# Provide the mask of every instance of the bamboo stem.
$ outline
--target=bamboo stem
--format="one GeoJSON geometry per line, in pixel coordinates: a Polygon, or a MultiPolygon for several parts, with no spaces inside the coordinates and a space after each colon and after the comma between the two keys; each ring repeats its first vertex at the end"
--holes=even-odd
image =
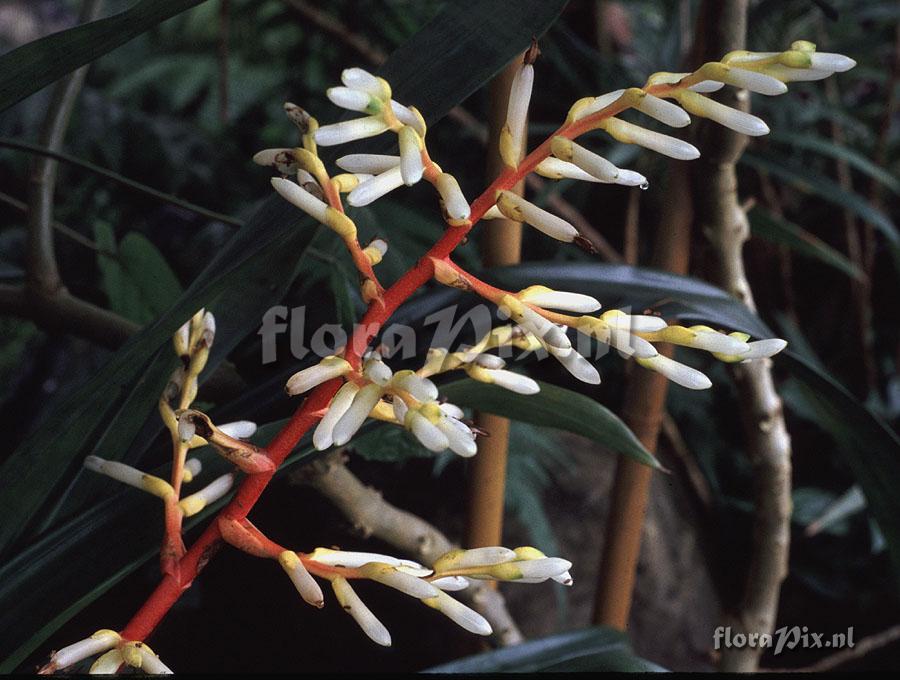
{"type": "MultiPolygon", "coordinates": [[[[479,439],[478,454],[471,462],[469,472],[468,505],[465,544],[468,548],[502,544],[505,487],[510,423],[507,419],[488,413],[476,413],[475,420],[478,427],[489,432],[491,436],[479,439]]],[[[489,87],[489,129],[487,171],[489,181],[501,174],[505,168],[499,153],[500,131],[505,123],[508,96],[513,78],[521,66],[522,55],[518,56],[493,79],[489,87]]],[[[481,235],[480,244],[484,266],[500,266],[518,263],[521,258],[522,224],[508,219],[495,219],[486,224],[481,235]]],[[[522,196],[525,182],[519,180],[511,190],[522,196]]]]}

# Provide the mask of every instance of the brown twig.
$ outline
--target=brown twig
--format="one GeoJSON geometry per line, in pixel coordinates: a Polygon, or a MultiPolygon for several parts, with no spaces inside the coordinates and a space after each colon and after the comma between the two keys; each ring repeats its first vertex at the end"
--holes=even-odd
{"type": "MultiPolygon", "coordinates": [[[[30,165],[28,199],[28,233],[26,281],[28,290],[41,296],[54,295],[63,288],[56,260],[53,236],[53,208],[58,166],[57,161],[47,157],[34,157],[30,165]]],[[[80,93],[88,68],[84,66],[57,82],[53,89],[40,136],[41,144],[53,151],[58,151],[62,145],[73,109],[80,93]]],[[[102,0],[84,0],[78,22],[85,23],[96,19],[102,8],[102,0]]]]}
{"type": "MultiPolygon", "coordinates": [[[[354,527],[366,537],[372,536],[388,543],[404,553],[426,564],[432,564],[437,558],[456,547],[436,528],[426,521],[385,501],[380,492],[363,484],[345,465],[343,453],[333,452],[289,475],[290,482],[311,486],[333,503],[352,523],[354,527]]],[[[470,604],[489,621],[494,631],[493,638],[498,645],[509,646],[522,642],[523,637],[507,610],[503,596],[486,582],[478,581],[472,583],[468,588],[455,594],[470,604]]]]}
{"type": "MultiPolygon", "coordinates": [[[[733,372],[741,391],[748,454],[753,464],[755,476],[755,511],[750,564],[741,602],[729,624],[742,633],[771,633],[775,624],[781,584],[787,572],[790,537],[791,493],[791,447],[783,416],[782,403],[774,385],[770,360],[735,365],[733,372]]],[[[743,246],[750,236],[749,221],[738,199],[736,164],[746,145],[746,137],[721,126],[706,126],[703,142],[704,153],[695,169],[703,181],[694,194],[698,222],[711,243],[718,269],[719,284],[751,309],[756,309],[743,262],[743,246]]],[[[721,16],[709,26],[721,33],[717,51],[743,49],[745,40],[747,0],[729,0],[717,6],[721,16]]],[[[725,671],[756,671],[762,649],[748,646],[723,650],[719,667],[725,671]]],[[[729,90],[725,95],[729,106],[747,108],[747,92],[729,90]]]]}
{"type": "MultiPolygon", "coordinates": [[[[73,241],[95,252],[114,257],[114,254],[98,246],[91,240],[87,238],[75,230],[54,219],[51,224],[56,231],[64,235],[73,241]]],[[[0,191],[0,201],[12,207],[18,211],[27,214],[28,212],[28,205],[24,202],[4,192],[0,191]]]]}

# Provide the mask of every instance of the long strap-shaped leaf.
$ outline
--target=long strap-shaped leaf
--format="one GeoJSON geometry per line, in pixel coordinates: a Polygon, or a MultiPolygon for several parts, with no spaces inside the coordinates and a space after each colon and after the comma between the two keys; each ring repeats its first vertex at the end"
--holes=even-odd
{"type": "Polygon", "coordinates": [[[127,10],[112,16],[55,33],[22,46],[0,57],[0,112],[6,109],[70,72],[104,55],[129,41],[165,20],[207,0],[142,0],[127,10]]]}

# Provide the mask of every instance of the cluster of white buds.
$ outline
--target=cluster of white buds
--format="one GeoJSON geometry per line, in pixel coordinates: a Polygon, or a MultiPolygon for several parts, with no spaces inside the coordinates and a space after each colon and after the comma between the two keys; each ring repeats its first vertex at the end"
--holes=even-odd
{"type": "MultiPolygon", "coordinates": [[[[342,86],[330,88],[326,94],[334,104],[342,108],[367,114],[363,117],[322,126],[304,112],[298,124],[303,135],[303,148],[294,149],[286,148],[265,149],[254,156],[255,163],[274,168],[284,176],[296,174],[297,183],[282,178],[274,178],[271,183],[279,194],[318,221],[329,226],[345,238],[355,237],[355,227],[328,195],[330,191],[347,194],[347,204],[356,207],[368,205],[401,186],[412,186],[424,178],[433,185],[439,194],[446,219],[452,225],[468,224],[470,209],[456,179],[430,159],[425,142],[427,126],[420,112],[413,106],[406,106],[393,99],[390,85],[383,79],[360,68],[348,68],[341,73],[342,86]],[[351,154],[340,157],[335,164],[347,173],[330,178],[317,154],[317,146],[333,146],[379,135],[390,130],[398,137],[398,152],[394,154],[351,154]]],[[[300,109],[292,104],[285,104],[287,114],[296,120],[300,109]]]]}
{"type": "MultiPolygon", "coordinates": [[[[196,458],[185,458],[188,451],[211,444],[238,467],[249,472],[246,453],[255,454],[255,447],[241,440],[252,437],[258,427],[254,422],[243,420],[230,422],[217,427],[203,414],[188,408],[197,394],[198,377],[206,364],[215,335],[215,319],[211,313],[201,309],[187,322],[180,327],[173,336],[174,351],[183,364],[172,375],[159,401],[159,413],[172,436],[176,460],[183,460],[177,487],[193,482],[202,471],[202,462],[196,458]]],[[[235,479],[233,472],[221,475],[193,494],[182,498],[176,490],[176,480],[169,481],[146,473],[130,465],[90,454],[83,463],[85,468],[156,496],[166,503],[176,504],[184,517],[193,515],[225,496],[232,489],[235,479]]]]}
{"type": "Polygon", "coordinates": [[[354,619],[369,638],[380,645],[389,646],[392,638],[386,628],[362,601],[350,585],[349,579],[368,579],[395,589],[420,601],[443,614],[467,631],[480,635],[491,635],[492,629],[487,619],[446,593],[469,588],[471,578],[526,583],[537,583],[551,580],[571,586],[570,562],[560,558],[550,558],[534,548],[523,547],[513,550],[501,547],[487,547],[470,550],[454,550],[437,559],[431,569],[416,562],[376,553],[345,551],[321,548],[301,557],[287,550],[278,557],[280,562],[305,601],[316,606],[322,607],[321,591],[309,571],[313,571],[329,579],[338,602],[354,619]]]}
{"type": "Polygon", "coordinates": [[[96,632],[89,637],[67,646],[53,653],[48,664],[41,669],[41,674],[52,674],[59,670],[65,670],[78,663],[97,656],[90,668],[89,674],[117,674],[123,666],[140,670],[149,675],[173,674],[172,672],[146,644],[138,641],[125,641],[116,631],[105,629],[96,632]]]}
{"type": "Polygon", "coordinates": [[[313,436],[313,444],[318,451],[348,443],[369,417],[403,426],[411,432],[423,446],[434,452],[439,452],[449,449],[460,456],[468,457],[476,454],[475,432],[465,423],[462,410],[451,404],[438,402],[438,387],[420,371],[404,370],[393,372],[376,350],[365,355],[360,371],[354,371],[348,361],[332,355],[290,377],[285,390],[291,395],[301,394],[329,380],[338,378],[346,380],[337,391],[322,416],[313,436]]]}
{"type": "MultiPolygon", "coordinates": [[[[766,135],[770,130],[765,122],[753,115],[724,105],[704,95],[727,85],[770,96],[787,92],[786,82],[820,79],[855,67],[855,61],[843,55],[816,52],[814,43],[797,40],[788,51],[775,53],[731,52],[719,62],[709,62],[694,73],[654,73],[643,88],[622,89],[598,96],[581,98],[571,108],[564,128],[551,141],[552,155],[536,164],[535,172],[551,179],[565,178],[648,188],[647,178],[636,172],[618,168],[611,162],[574,141],[571,137],[591,129],[601,129],[619,142],[638,145],[675,159],[690,160],[698,158],[701,152],[689,142],[618,119],[614,115],[626,109],[634,109],[670,127],[681,128],[690,124],[690,114],[710,119],[724,126],[750,136],[766,135]],[[587,128],[577,123],[602,112],[607,113],[587,128]]],[[[526,138],[525,125],[534,76],[533,68],[527,56],[511,85],[507,118],[499,143],[501,156],[509,167],[516,168],[519,164],[521,145],[526,138]]],[[[500,191],[495,205],[483,216],[488,219],[502,216],[527,223],[555,239],[585,245],[573,225],[509,191],[500,191]]]]}

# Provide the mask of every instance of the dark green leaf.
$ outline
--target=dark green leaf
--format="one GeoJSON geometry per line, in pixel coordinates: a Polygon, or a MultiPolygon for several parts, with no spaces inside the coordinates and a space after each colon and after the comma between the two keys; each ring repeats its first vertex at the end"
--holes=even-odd
{"type": "Polygon", "coordinates": [[[773,142],[787,144],[802,149],[829,156],[843,161],[882,184],[896,195],[900,195],[900,181],[893,175],[853,149],[833,142],[827,139],[806,134],[801,134],[790,132],[772,132],[768,138],[773,142]]]}
{"type": "Polygon", "coordinates": [[[99,248],[98,263],[102,278],[102,287],[109,300],[112,311],[139,324],[150,322],[167,309],[173,300],[177,299],[182,291],[181,286],[165,259],[156,247],[142,235],[134,232],[127,234],[118,246],[111,227],[99,221],[94,226],[95,240],[99,248]]]}
{"type": "Polygon", "coordinates": [[[862,281],[866,275],[844,255],[802,227],[763,208],[756,207],[748,214],[753,234],[771,242],[787,246],[796,253],[822,262],[840,271],[855,279],[862,281]]]}
{"type": "Polygon", "coordinates": [[[540,381],[540,392],[533,395],[521,395],[502,388],[468,379],[464,379],[440,386],[441,394],[457,405],[495,414],[519,421],[568,431],[588,438],[615,452],[628,456],[644,464],[657,468],[661,467],[658,462],[643,446],[627,426],[613,413],[589,397],[540,381]]]}
{"type": "Polygon", "coordinates": [[[141,0],[127,10],[115,15],[53,34],[27,44],[0,56],[0,111],[4,110],[66,74],[104,55],[167,19],[206,1],[204,0],[141,0]]]}
{"type": "Polygon", "coordinates": [[[666,670],[633,654],[625,635],[619,631],[603,627],[594,627],[526,642],[522,644],[461,659],[427,669],[425,673],[491,673],[508,672],[529,673],[553,671],[592,672],[608,671],[629,672],[661,672],[666,670]]]}
{"type": "Polygon", "coordinates": [[[751,154],[743,154],[741,162],[788,183],[801,192],[810,194],[849,211],[878,229],[887,240],[899,272],[900,270],[900,233],[891,218],[868,202],[866,198],[856,193],[846,190],[829,178],[762,157],[751,154]]]}
{"type": "Polygon", "coordinates": [[[897,576],[900,581],[900,500],[896,491],[900,482],[900,438],[876,415],[863,405],[845,388],[819,367],[805,358],[786,352],[792,373],[798,380],[805,403],[815,413],[815,422],[832,436],[838,445],[836,449],[861,486],[869,507],[886,539],[897,576]]]}

